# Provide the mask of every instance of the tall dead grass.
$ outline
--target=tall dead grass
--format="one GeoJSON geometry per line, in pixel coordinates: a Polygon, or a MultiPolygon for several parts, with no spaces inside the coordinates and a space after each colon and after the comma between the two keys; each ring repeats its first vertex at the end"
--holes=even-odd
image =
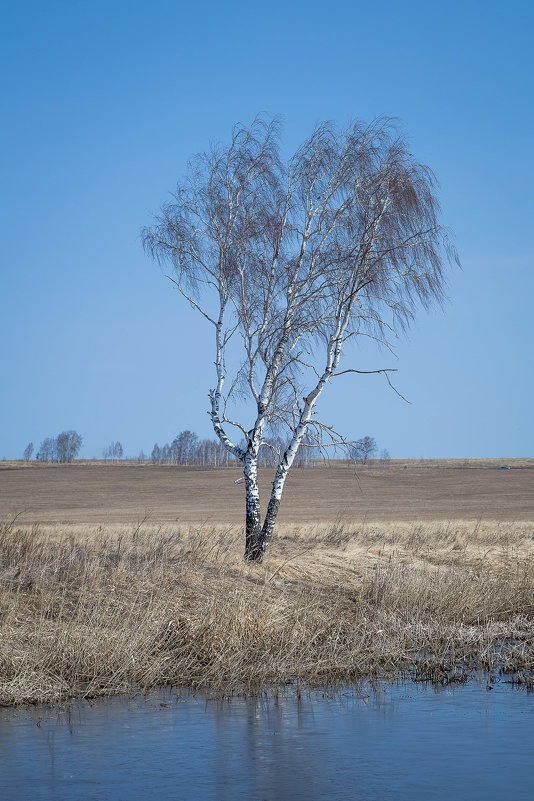
{"type": "Polygon", "coordinates": [[[406,676],[438,682],[460,681],[479,668],[533,686],[534,662],[534,526],[528,525],[461,523],[356,525],[339,522],[315,528],[282,527],[264,566],[246,565],[242,560],[242,535],[239,529],[140,525],[135,527],[23,526],[13,519],[0,527],[0,703],[54,702],[74,696],[95,697],[168,684],[210,689],[219,693],[250,692],[295,681],[317,686],[361,679],[406,676]]]}

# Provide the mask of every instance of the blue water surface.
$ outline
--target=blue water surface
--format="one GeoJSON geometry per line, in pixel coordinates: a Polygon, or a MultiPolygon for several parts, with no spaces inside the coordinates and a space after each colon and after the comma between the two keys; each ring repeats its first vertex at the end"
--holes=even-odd
{"type": "Polygon", "coordinates": [[[291,692],[278,699],[238,699],[222,702],[169,690],[144,697],[75,703],[68,711],[40,708],[0,710],[0,798],[4,801],[124,801],[176,799],[180,801],[316,801],[358,800],[377,801],[468,799],[472,801],[532,801],[534,797],[534,695],[499,684],[490,692],[484,683],[473,681],[467,685],[436,690],[425,685],[387,685],[376,691],[340,693],[332,697],[318,693],[299,698],[291,692]]]}

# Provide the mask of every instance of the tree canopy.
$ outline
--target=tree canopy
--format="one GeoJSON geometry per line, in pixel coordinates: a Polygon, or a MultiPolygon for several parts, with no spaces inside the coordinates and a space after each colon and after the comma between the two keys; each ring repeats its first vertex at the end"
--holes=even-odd
{"type": "MultiPolygon", "coordinates": [[[[160,262],[171,267],[171,279],[185,298],[214,327],[216,382],[209,394],[214,431],[231,453],[243,461],[247,496],[247,554],[259,559],[270,541],[286,475],[305,436],[323,444],[340,442],[339,434],[316,418],[315,405],[326,384],[341,373],[362,372],[355,365],[339,370],[342,347],[351,338],[365,337],[390,346],[391,337],[410,323],[417,306],[443,300],[444,266],[457,255],[438,219],[439,209],[433,172],[413,157],[403,136],[391,120],[380,118],[369,124],[355,122],[343,129],[330,122],[321,123],[288,161],[281,156],[279,120],[259,117],[249,126],[235,126],[229,146],[216,146],[190,160],[188,174],[169,202],[163,205],[154,225],[143,232],[145,249],[160,262]],[[264,526],[260,525],[256,472],[258,452],[270,427],[284,430],[286,446],[278,453],[278,466],[264,526]],[[230,411],[237,394],[248,397],[254,409],[249,420],[240,420],[230,411]],[[236,372],[228,377],[229,351],[235,342],[241,354],[236,372]],[[244,445],[239,444],[231,430],[244,436],[244,445]]],[[[376,369],[388,378],[388,369],[376,369]]]]}

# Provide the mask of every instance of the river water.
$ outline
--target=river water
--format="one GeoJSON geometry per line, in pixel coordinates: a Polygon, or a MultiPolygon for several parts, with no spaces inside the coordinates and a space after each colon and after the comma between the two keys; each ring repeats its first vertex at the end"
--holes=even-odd
{"type": "Polygon", "coordinates": [[[484,683],[473,681],[464,686],[435,689],[420,684],[387,685],[376,691],[338,693],[333,698],[317,693],[298,698],[290,691],[281,699],[215,701],[170,690],[136,698],[74,703],[67,711],[41,707],[0,710],[0,798],[4,801],[146,801],[287,801],[376,801],[431,800],[532,801],[534,797],[534,695],[498,683],[490,692],[484,683]]]}

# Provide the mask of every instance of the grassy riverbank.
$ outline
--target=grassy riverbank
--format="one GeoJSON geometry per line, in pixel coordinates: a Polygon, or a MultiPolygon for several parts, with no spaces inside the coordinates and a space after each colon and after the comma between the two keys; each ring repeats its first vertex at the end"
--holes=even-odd
{"type": "Polygon", "coordinates": [[[7,521],[0,531],[0,703],[7,705],[25,702],[55,702],[74,696],[97,697],[165,684],[211,689],[219,693],[250,692],[295,680],[321,685],[371,676],[389,678],[406,676],[438,682],[461,681],[473,670],[506,671],[506,678],[534,687],[534,524],[445,522],[361,524],[337,523],[309,527],[283,526],[275,538],[269,558],[263,566],[247,566],[242,560],[243,535],[237,527],[125,526],[50,525],[26,527],[7,521]]]}

